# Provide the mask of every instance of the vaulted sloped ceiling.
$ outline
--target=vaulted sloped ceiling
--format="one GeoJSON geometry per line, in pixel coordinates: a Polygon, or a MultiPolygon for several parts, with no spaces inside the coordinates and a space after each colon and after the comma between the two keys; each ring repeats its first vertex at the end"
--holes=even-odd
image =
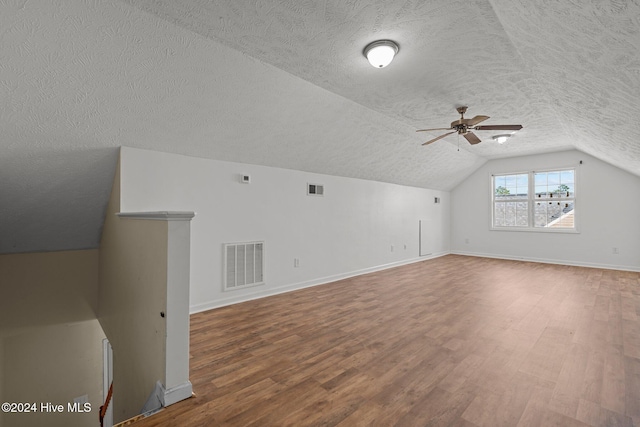
{"type": "Polygon", "coordinates": [[[640,104],[636,99],[640,84],[640,6],[638,1],[455,0],[399,1],[130,0],[117,2],[78,0],[34,2],[2,0],[0,8],[0,253],[97,247],[119,145],[204,157],[449,190],[489,159],[576,148],[640,176],[640,104]],[[458,117],[455,106],[469,105],[468,118],[481,113],[492,117],[484,123],[525,125],[506,145],[493,144],[490,132],[477,132],[484,142],[473,147],[454,135],[423,148],[420,143],[439,134],[416,134],[418,128],[445,127],[458,117]],[[386,37],[399,43],[401,52],[388,68],[374,70],[361,54],[365,44],[386,37]]]}

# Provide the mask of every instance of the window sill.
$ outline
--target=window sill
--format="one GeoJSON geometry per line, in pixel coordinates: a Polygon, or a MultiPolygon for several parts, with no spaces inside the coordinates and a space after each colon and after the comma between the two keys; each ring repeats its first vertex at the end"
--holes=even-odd
{"type": "Polygon", "coordinates": [[[490,227],[490,231],[526,232],[543,233],[549,233],[556,234],[554,233],[569,234],[580,234],[580,231],[576,229],[547,228],[540,228],[518,227],[490,227]]]}

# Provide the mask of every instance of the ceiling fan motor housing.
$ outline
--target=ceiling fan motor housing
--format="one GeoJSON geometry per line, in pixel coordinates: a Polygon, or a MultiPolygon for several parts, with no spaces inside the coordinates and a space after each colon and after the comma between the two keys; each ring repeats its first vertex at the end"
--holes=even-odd
{"type": "Polygon", "coordinates": [[[459,134],[464,134],[468,132],[468,124],[466,123],[468,119],[459,119],[457,120],[452,122],[451,125],[451,129],[455,129],[459,134]]]}

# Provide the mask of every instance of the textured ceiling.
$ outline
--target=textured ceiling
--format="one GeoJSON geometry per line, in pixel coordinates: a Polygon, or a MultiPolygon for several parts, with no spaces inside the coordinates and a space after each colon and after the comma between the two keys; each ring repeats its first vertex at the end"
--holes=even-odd
{"type": "Polygon", "coordinates": [[[72,0],[33,2],[3,0],[0,9],[0,253],[96,247],[113,174],[117,150],[120,145],[447,190],[452,188],[488,159],[576,148],[640,176],[640,129],[634,119],[640,115],[640,4],[636,1],[464,0],[386,1],[131,0],[115,2],[72,0]],[[416,128],[444,127],[457,118],[457,105],[469,105],[468,118],[481,113],[492,117],[485,124],[521,124],[525,126],[505,146],[491,143],[492,132],[477,132],[484,142],[472,147],[455,135],[423,148],[420,143],[439,134],[415,134],[416,128]],[[373,69],[361,54],[365,44],[381,38],[391,38],[401,45],[397,59],[385,69],[373,69]]]}

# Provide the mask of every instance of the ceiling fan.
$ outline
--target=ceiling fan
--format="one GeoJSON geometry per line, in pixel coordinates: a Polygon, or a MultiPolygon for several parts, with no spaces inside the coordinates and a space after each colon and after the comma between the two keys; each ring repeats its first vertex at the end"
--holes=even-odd
{"type": "Polygon", "coordinates": [[[457,108],[458,113],[461,115],[461,118],[452,122],[450,128],[421,129],[416,131],[417,132],[447,130],[453,130],[449,132],[423,143],[422,145],[427,145],[439,140],[449,135],[456,133],[463,135],[468,142],[473,145],[480,143],[482,141],[470,130],[494,130],[517,131],[522,129],[523,125],[492,125],[476,126],[480,123],[490,118],[488,117],[490,116],[478,115],[470,119],[465,119],[464,116],[467,110],[468,106],[462,106],[457,108]]]}

